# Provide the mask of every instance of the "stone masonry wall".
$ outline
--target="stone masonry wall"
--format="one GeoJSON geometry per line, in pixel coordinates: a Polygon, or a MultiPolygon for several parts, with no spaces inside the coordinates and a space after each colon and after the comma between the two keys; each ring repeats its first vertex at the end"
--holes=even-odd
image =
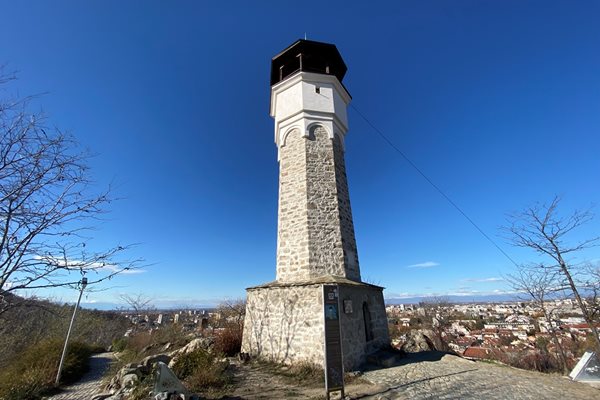
{"type": "Polygon", "coordinates": [[[278,243],[277,264],[277,280],[284,282],[302,281],[321,276],[330,275],[342,276],[360,282],[360,275],[345,168],[344,155],[341,141],[337,136],[332,140],[325,129],[319,125],[311,129],[308,139],[304,137],[296,130],[289,134],[280,150],[280,171],[278,243]]]}
{"type": "MultiPolygon", "coordinates": [[[[304,361],[324,366],[324,315],[321,283],[310,285],[281,287],[282,286],[250,288],[247,293],[247,303],[242,348],[242,352],[273,361],[291,364],[304,361]]],[[[347,371],[357,369],[366,359],[367,355],[389,345],[389,338],[387,321],[381,288],[364,285],[340,285],[340,318],[344,366],[347,371]],[[373,339],[366,341],[363,305],[366,301],[370,310],[373,339]],[[344,313],[344,300],[351,300],[353,307],[352,313],[344,313]]]]}
{"type": "Polygon", "coordinates": [[[316,277],[326,275],[346,276],[337,196],[336,177],[336,168],[333,153],[333,141],[329,138],[326,130],[320,126],[315,126],[310,131],[306,143],[307,202],[310,266],[310,277],[316,277]]]}
{"type": "Polygon", "coordinates": [[[333,140],[333,146],[336,174],[336,184],[342,240],[347,274],[347,278],[352,280],[361,281],[361,278],[359,265],[357,248],[354,229],[346,171],[343,145],[340,138],[336,135],[333,140]]]}
{"type": "Polygon", "coordinates": [[[324,330],[322,288],[318,285],[293,287],[268,287],[249,289],[247,293],[247,304],[242,347],[242,351],[268,360],[290,364],[304,361],[323,366],[324,357],[323,350],[323,334],[324,330]]]}
{"type": "Polygon", "coordinates": [[[342,328],[342,340],[344,363],[346,369],[349,370],[353,369],[365,362],[368,355],[382,348],[386,347],[390,345],[387,317],[385,311],[385,307],[382,289],[368,286],[352,286],[340,285],[340,300],[341,306],[340,317],[340,321],[342,328]],[[366,302],[370,312],[371,320],[371,327],[373,335],[373,339],[367,342],[366,337],[363,309],[363,303],[366,302]],[[352,303],[352,313],[344,313],[344,300],[350,300],[352,303]]]}
{"type": "Polygon", "coordinates": [[[308,245],[308,232],[306,202],[306,160],[305,139],[298,130],[294,130],[288,134],[285,144],[280,150],[279,198],[278,221],[277,266],[277,281],[284,281],[303,280],[308,279],[309,254],[308,245]]]}

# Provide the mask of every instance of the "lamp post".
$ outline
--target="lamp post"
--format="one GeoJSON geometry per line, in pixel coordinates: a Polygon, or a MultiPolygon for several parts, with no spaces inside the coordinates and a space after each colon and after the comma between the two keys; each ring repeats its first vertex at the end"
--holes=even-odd
{"type": "Polygon", "coordinates": [[[64,346],[60,361],[55,383],[55,387],[59,385],[60,378],[65,356],[66,356],[67,348],[70,335],[73,325],[83,292],[87,284],[87,278],[83,277],[80,283],[81,287],[80,292],[76,306],[75,306],[66,337],[64,346]]]}

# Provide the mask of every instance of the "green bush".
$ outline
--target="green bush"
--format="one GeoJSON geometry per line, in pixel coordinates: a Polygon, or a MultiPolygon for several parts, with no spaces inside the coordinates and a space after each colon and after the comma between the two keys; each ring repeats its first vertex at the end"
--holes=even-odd
{"type": "Polygon", "coordinates": [[[112,351],[115,352],[121,352],[126,349],[128,343],[126,338],[120,338],[112,341],[112,351]]]}
{"type": "Polygon", "coordinates": [[[172,369],[175,374],[181,379],[185,379],[199,369],[207,369],[211,368],[215,361],[215,356],[203,349],[197,349],[189,353],[184,354],[177,358],[172,369]]]}
{"type": "Polygon", "coordinates": [[[227,383],[227,379],[224,373],[224,365],[217,360],[214,355],[203,349],[197,349],[189,353],[181,355],[176,361],[172,369],[177,376],[182,380],[191,391],[201,391],[210,388],[219,388],[223,386],[227,383]]]}
{"type": "Polygon", "coordinates": [[[169,343],[175,347],[181,347],[187,344],[189,340],[186,335],[184,328],[179,324],[171,324],[163,326],[152,333],[153,337],[153,342],[162,345],[169,343]]]}
{"type": "MultiPolygon", "coordinates": [[[[59,339],[43,341],[30,347],[0,372],[0,400],[31,400],[38,399],[53,387],[59,364],[63,346],[63,342],[59,339]]],[[[69,346],[65,359],[61,376],[61,383],[69,383],[78,379],[87,369],[87,363],[91,353],[91,346],[78,342],[71,342],[69,346]]]]}
{"type": "MultiPolygon", "coordinates": [[[[29,299],[21,299],[23,305],[9,309],[0,315],[0,370],[13,363],[13,359],[17,358],[30,347],[44,340],[55,338],[63,338],[68,328],[73,312],[73,305],[61,305],[45,301],[29,299]]],[[[130,326],[129,320],[119,313],[84,309],[79,309],[72,331],[72,340],[81,342],[98,344],[102,348],[108,347],[114,339],[121,338],[130,326]]]]}

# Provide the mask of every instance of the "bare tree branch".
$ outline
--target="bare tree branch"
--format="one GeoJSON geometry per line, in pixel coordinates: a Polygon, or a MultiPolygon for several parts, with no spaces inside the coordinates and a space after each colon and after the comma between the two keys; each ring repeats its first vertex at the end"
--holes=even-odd
{"type": "Polygon", "coordinates": [[[537,307],[541,310],[549,332],[556,349],[561,368],[564,374],[568,373],[568,368],[566,354],[557,334],[558,321],[555,319],[554,310],[551,306],[550,300],[566,288],[562,283],[560,273],[555,269],[547,268],[542,264],[538,265],[520,266],[515,274],[506,276],[505,279],[515,291],[526,294],[527,300],[532,300],[537,307]]]}
{"type": "Polygon", "coordinates": [[[567,257],[571,254],[596,246],[600,244],[600,236],[573,243],[567,241],[568,236],[576,229],[589,222],[593,219],[593,214],[590,209],[582,211],[576,211],[565,217],[560,216],[558,210],[560,202],[560,197],[556,196],[548,205],[538,204],[523,211],[509,216],[509,225],[503,228],[513,245],[526,248],[530,248],[540,254],[548,257],[552,260],[551,264],[541,263],[535,267],[521,268],[516,276],[512,276],[509,280],[515,288],[518,287],[542,304],[545,297],[553,292],[568,290],[574,296],[586,322],[592,331],[597,349],[600,353],[600,339],[596,325],[598,314],[595,310],[596,298],[591,304],[584,299],[580,290],[586,286],[585,280],[577,279],[579,274],[590,276],[569,261],[567,257]]]}
{"type": "MultiPolygon", "coordinates": [[[[43,114],[29,112],[31,98],[0,98],[0,314],[12,305],[5,294],[27,289],[37,289],[77,285],[82,275],[88,275],[89,285],[112,279],[117,274],[137,268],[141,260],[129,260],[124,256],[131,245],[115,247],[99,251],[90,251],[84,233],[93,229],[95,223],[101,219],[111,201],[110,188],[98,193],[89,177],[89,168],[87,164],[90,154],[80,149],[74,139],[56,128],[49,127],[43,114]]],[[[14,78],[2,73],[0,68],[0,85],[14,78]]]]}
{"type": "Polygon", "coordinates": [[[144,294],[139,293],[137,294],[133,294],[131,295],[127,294],[123,294],[118,297],[125,302],[129,306],[131,310],[138,314],[149,311],[154,309],[154,306],[152,305],[153,299],[144,295],[144,294]]]}

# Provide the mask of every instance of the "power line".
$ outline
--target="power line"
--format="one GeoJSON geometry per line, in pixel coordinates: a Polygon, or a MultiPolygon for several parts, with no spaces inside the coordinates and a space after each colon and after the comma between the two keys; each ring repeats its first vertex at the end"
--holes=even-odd
{"type": "Polygon", "coordinates": [[[501,247],[478,226],[454,201],[447,195],[410,159],[387,137],[363,114],[352,104],[349,104],[352,108],[376,133],[393,149],[404,158],[405,161],[420,175],[444,198],[484,237],[495,247],[513,264],[518,267],[518,265],[501,247]]]}

